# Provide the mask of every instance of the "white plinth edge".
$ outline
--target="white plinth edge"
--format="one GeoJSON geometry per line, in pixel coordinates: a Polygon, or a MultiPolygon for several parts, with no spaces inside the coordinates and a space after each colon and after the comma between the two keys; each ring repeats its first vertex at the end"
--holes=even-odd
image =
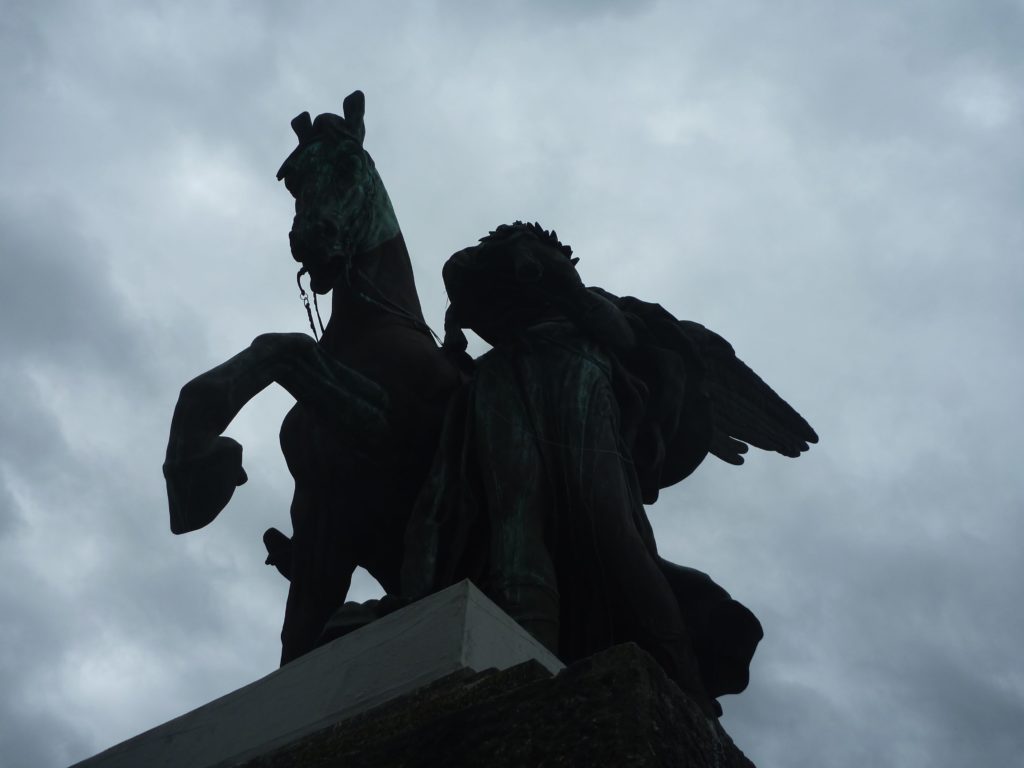
{"type": "Polygon", "coordinates": [[[235,764],[419,688],[458,670],[505,669],[534,658],[554,674],[564,666],[561,662],[467,580],[463,581],[311,652],[263,678],[81,762],[72,768],[218,768],[235,764]]]}

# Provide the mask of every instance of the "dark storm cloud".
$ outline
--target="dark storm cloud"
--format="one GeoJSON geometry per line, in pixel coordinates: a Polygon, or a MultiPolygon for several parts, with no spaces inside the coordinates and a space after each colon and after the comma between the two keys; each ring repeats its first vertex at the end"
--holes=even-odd
{"type": "MultiPolygon", "coordinates": [[[[160,466],[160,445],[177,385],[156,382],[155,374],[169,366],[160,356],[176,359],[197,340],[180,314],[163,318],[184,327],[163,329],[116,288],[109,243],[90,236],[76,206],[57,197],[28,197],[3,199],[0,216],[4,247],[0,267],[0,387],[0,578],[5,618],[0,637],[1,738],[5,764],[16,766],[61,765],[84,757],[109,743],[86,726],[73,690],[99,684],[112,692],[124,687],[145,698],[143,678],[176,668],[184,648],[203,655],[215,666],[214,675],[238,675],[222,650],[228,642],[241,649],[245,639],[227,640],[238,629],[229,618],[236,608],[223,593],[210,589],[210,577],[233,581],[232,549],[169,556],[160,466]],[[128,665],[102,681],[90,670],[118,664],[128,665]],[[134,657],[143,668],[131,670],[134,657]]],[[[168,696],[136,703],[154,721],[167,719],[188,706],[173,702],[209,680],[209,671],[193,663],[162,684],[168,696]]],[[[131,712],[116,704],[105,728],[125,738],[135,729],[116,724],[131,712]]],[[[261,563],[258,538],[248,531],[254,562],[261,563]]],[[[237,677],[222,685],[226,690],[247,681],[237,677]]]]}
{"type": "MultiPolygon", "coordinates": [[[[766,505],[764,491],[803,467],[777,465],[767,472],[756,462],[735,472],[730,483],[725,469],[668,499],[689,522],[677,523],[682,548],[672,553],[712,572],[760,615],[767,633],[754,665],[751,691],[725,703],[727,727],[749,732],[765,763],[821,764],[823,752],[836,748],[835,763],[962,765],[970,753],[995,765],[1013,761],[1020,740],[1004,726],[1024,711],[1017,670],[1018,644],[1024,625],[1012,587],[1021,577],[1016,548],[1024,531],[1013,510],[1021,506],[1019,488],[1008,487],[999,467],[1000,444],[981,449],[966,468],[955,451],[937,441],[917,459],[859,474],[840,467],[825,473],[813,466],[795,506],[766,505]],[[693,541],[694,523],[711,512],[723,518],[713,537],[693,541]],[[759,476],[750,480],[735,476],[748,470],[759,476]],[[965,714],[992,712],[992,720],[965,714]]],[[[663,518],[658,530],[675,541],[673,524],[663,518]]],[[[819,464],[820,456],[801,460],[819,464]]]]}
{"type": "Polygon", "coordinates": [[[111,286],[108,268],[96,252],[98,247],[81,230],[77,215],[71,206],[58,199],[0,201],[0,229],[4,234],[4,257],[0,264],[0,322],[6,331],[0,339],[0,351],[7,364],[54,363],[78,370],[138,370],[144,368],[146,358],[123,305],[123,300],[111,286]]]}
{"type": "MultiPolygon", "coordinates": [[[[4,757],[12,765],[64,765],[134,733],[139,711],[150,722],[161,722],[187,709],[191,691],[219,677],[224,691],[249,681],[237,662],[251,652],[249,637],[274,636],[277,606],[247,597],[237,582],[237,560],[251,561],[247,590],[256,587],[262,562],[258,534],[243,528],[244,537],[220,529],[220,541],[198,549],[170,547],[157,460],[145,461],[146,471],[139,476],[131,462],[108,450],[89,454],[61,444],[59,431],[39,434],[40,439],[53,438],[46,451],[3,455],[5,488],[16,503],[17,520],[0,540],[0,601],[4,606],[0,667],[4,705],[17,713],[3,720],[4,757]],[[270,618],[256,629],[232,617],[254,609],[270,618]],[[99,720],[90,712],[98,705],[104,711],[99,720]]],[[[120,431],[138,446],[144,441],[123,426],[120,431]]],[[[261,506],[250,497],[247,511],[251,514],[261,506]]],[[[267,493],[257,478],[255,493],[267,493]]],[[[142,405],[153,410],[158,404],[143,400],[142,405]]]]}
{"type": "MultiPolygon", "coordinates": [[[[549,23],[583,23],[606,18],[618,19],[641,15],[655,4],[654,0],[527,0],[514,0],[505,5],[501,23],[520,22],[526,25],[540,26],[549,23]]],[[[496,23],[493,10],[482,4],[468,2],[457,4],[440,4],[439,10],[464,19],[468,18],[487,26],[492,26],[496,23]]]]}
{"type": "Polygon", "coordinates": [[[328,4],[221,4],[199,12],[174,3],[70,4],[8,3],[0,23],[0,80],[9,119],[0,124],[4,176],[0,204],[0,602],[8,619],[0,630],[0,743],[12,765],[60,765],[196,706],[273,668],[285,585],[262,561],[259,535],[268,524],[286,528],[289,481],[273,437],[288,400],[276,393],[253,403],[230,429],[245,445],[249,478],[220,519],[201,532],[174,539],[168,532],[159,465],[177,387],[266,330],[304,329],[285,238],[290,202],[272,174],[294,143],[287,121],[299,111],[336,111],[348,90],[368,92],[367,139],[404,226],[428,320],[441,318],[440,261],[503,220],[535,217],[573,243],[585,280],[656,301],[727,336],[739,354],[814,423],[824,442],[797,462],[759,455],[739,470],[709,463],[650,510],[663,555],[707,570],[757,612],[767,628],[748,693],[725,700],[726,728],[761,765],[915,765],[1015,764],[1024,687],[1017,655],[1024,628],[1014,585],[1021,583],[1024,489],[1013,464],[1024,374],[1020,360],[1024,179],[1019,2],[806,4],[517,3],[498,15],[477,3],[337,10],[328,4]]]}
{"type": "Polygon", "coordinates": [[[11,484],[18,481],[33,484],[46,481],[68,456],[67,449],[56,418],[35,393],[32,381],[25,376],[4,372],[0,377],[0,390],[4,393],[3,404],[0,408],[0,432],[4,437],[0,447],[0,460],[2,468],[0,475],[0,540],[17,525],[24,523],[24,517],[11,484]]]}
{"type": "MultiPolygon", "coordinates": [[[[84,402],[96,384],[123,401],[148,403],[142,396],[152,388],[152,371],[135,323],[127,316],[123,299],[113,287],[99,247],[84,234],[73,206],[53,199],[3,201],[0,217],[5,249],[0,265],[0,341],[2,398],[0,404],[0,594],[5,616],[0,645],[0,684],[5,692],[0,716],[4,758],[11,765],[58,765],[89,751],[94,742],[69,713],[50,709],[59,669],[82,650],[83,636],[104,626],[112,595],[119,595],[119,618],[109,623],[147,628],[154,647],[176,635],[157,621],[136,619],[128,608],[151,605],[167,578],[147,578],[160,564],[149,556],[141,570],[131,545],[118,540],[127,532],[137,541],[136,530],[125,524],[153,502],[129,488],[120,488],[108,457],[82,446],[83,435],[70,433],[60,404],[65,386],[71,386],[71,397],[84,402]]],[[[216,626],[217,611],[204,616],[200,604],[194,620],[216,626]]],[[[125,427],[100,418],[96,427],[107,434],[125,427]]],[[[202,594],[202,584],[195,583],[191,591],[202,594]]]]}
{"type": "Polygon", "coordinates": [[[10,485],[15,482],[31,488],[61,483],[73,457],[52,404],[47,402],[46,381],[57,371],[72,372],[81,382],[102,372],[127,382],[137,378],[145,382],[148,368],[143,351],[125,315],[120,298],[111,287],[94,245],[80,230],[73,209],[57,200],[33,201],[0,200],[0,227],[4,240],[4,253],[0,265],[0,354],[0,382],[5,396],[0,400],[0,459],[3,463],[0,533],[25,519],[10,485]]]}

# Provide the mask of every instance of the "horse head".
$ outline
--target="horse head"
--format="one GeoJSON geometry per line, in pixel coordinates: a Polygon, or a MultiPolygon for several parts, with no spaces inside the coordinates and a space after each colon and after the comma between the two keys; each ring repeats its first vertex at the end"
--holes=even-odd
{"type": "Polygon", "coordinates": [[[298,146],[285,160],[277,174],[295,199],[296,213],[289,236],[292,255],[310,275],[310,284],[315,293],[324,294],[330,291],[342,277],[347,277],[354,257],[376,247],[399,234],[399,226],[390,200],[369,153],[363,148],[365,99],[362,91],[355,91],[343,101],[343,117],[325,112],[312,121],[307,111],[299,115],[290,123],[299,140],[298,146]]]}

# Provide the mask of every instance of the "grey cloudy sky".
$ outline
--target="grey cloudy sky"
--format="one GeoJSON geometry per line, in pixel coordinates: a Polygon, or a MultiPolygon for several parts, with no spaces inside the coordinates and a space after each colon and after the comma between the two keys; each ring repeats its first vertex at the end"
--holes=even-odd
{"type": "MultiPolygon", "coordinates": [[[[214,525],[184,537],[170,535],[160,467],[172,410],[180,384],[238,351],[260,332],[306,329],[287,244],[292,202],[273,174],[295,143],[288,122],[298,112],[336,111],[351,89],[367,93],[367,139],[410,245],[427,319],[440,328],[445,300],[439,272],[444,259],[503,221],[535,218],[574,246],[585,281],[653,301],[716,330],[817,427],[823,442],[798,462],[760,454],[739,470],[710,461],[650,510],[663,555],[708,571],[759,615],[767,629],[746,694],[725,698],[725,726],[756,763],[766,766],[948,766],[1017,764],[1024,749],[1024,618],[1020,604],[1023,483],[1015,438],[1022,420],[1024,307],[1024,3],[999,0],[756,2],[257,3],[59,2],[4,0],[0,24],[0,764],[11,767],[67,765],[261,676],[276,667],[286,584],[264,561],[260,535],[269,524],[286,528],[291,486],[275,436],[290,399],[280,391],[262,394],[229,429],[245,447],[249,480],[214,525]]],[[[364,577],[352,595],[371,598],[376,586],[364,577]]]]}

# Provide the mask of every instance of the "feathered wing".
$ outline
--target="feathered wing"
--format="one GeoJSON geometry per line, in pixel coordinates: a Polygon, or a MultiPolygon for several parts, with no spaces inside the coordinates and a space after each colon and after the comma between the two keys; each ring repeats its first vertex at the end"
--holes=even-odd
{"type": "Polygon", "coordinates": [[[735,465],[742,464],[748,445],[796,458],[819,438],[809,423],[739,358],[726,340],[698,323],[679,320],[661,306],[631,297],[618,297],[600,289],[590,289],[612,302],[627,315],[638,332],[638,342],[670,350],[682,357],[690,369],[689,385],[698,384],[707,400],[712,418],[708,451],[722,460],[735,465]]]}
{"type": "Polygon", "coordinates": [[[693,344],[705,367],[704,385],[712,406],[714,428],[710,452],[730,464],[741,464],[748,445],[796,458],[818,440],[818,436],[808,422],[736,355],[732,347],[725,339],[697,323],[689,321],[677,321],[678,330],[693,344]]]}

